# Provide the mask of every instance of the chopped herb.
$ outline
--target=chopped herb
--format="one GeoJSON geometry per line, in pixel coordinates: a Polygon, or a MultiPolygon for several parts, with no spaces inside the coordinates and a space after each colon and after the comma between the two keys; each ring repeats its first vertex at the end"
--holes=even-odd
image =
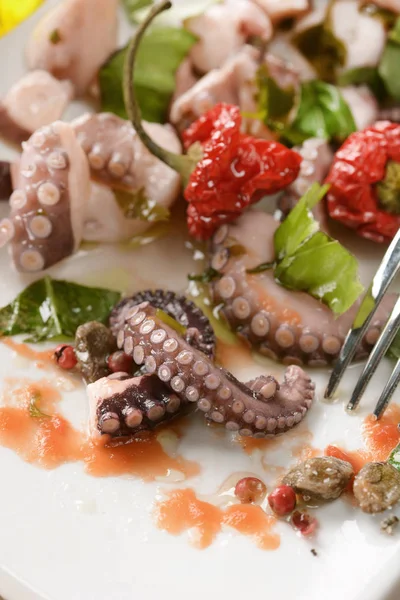
{"type": "Polygon", "coordinates": [[[175,319],[161,309],[156,309],[156,317],[157,317],[161,320],[180,335],[183,336],[186,332],[186,328],[175,319]]]}
{"type": "Polygon", "coordinates": [[[400,214],[400,166],[398,162],[391,160],[389,160],[386,166],[386,170],[384,178],[377,184],[376,189],[380,206],[387,212],[393,214],[400,214]]]}
{"type": "Polygon", "coordinates": [[[340,140],[347,138],[356,128],[353,116],[348,105],[337,87],[318,80],[302,82],[299,108],[293,122],[287,127],[281,127],[281,136],[293,144],[299,144],[311,137],[340,140]]]}
{"type": "MultiPolygon", "coordinates": [[[[175,74],[179,66],[197,40],[195,36],[181,27],[153,27],[145,35],[139,49],[136,64],[134,78],[136,96],[141,110],[143,119],[147,121],[162,123],[166,122],[171,99],[175,91],[175,74]]],[[[123,118],[127,118],[123,94],[123,70],[126,52],[125,47],[112,55],[100,70],[99,78],[101,97],[101,112],[112,112],[123,118]]]]}
{"type": "Polygon", "coordinates": [[[313,548],[312,547],[311,552],[313,555],[314,556],[318,556],[317,551],[313,548]]]}
{"type": "Polygon", "coordinates": [[[400,331],[396,336],[390,347],[388,352],[388,356],[396,360],[400,359],[400,331]]]}
{"type": "Polygon", "coordinates": [[[250,274],[258,274],[270,270],[274,268],[276,263],[274,262],[270,262],[266,263],[262,263],[255,267],[251,269],[247,269],[247,273],[250,274]]]}
{"type": "Polygon", "coordinates": [[[314,68],[320,79],[332,83],[336,80],[337,68],[345,66],[347,54],[346,48],[342,41],[335,36],[329,24],[329,19],[325,19],[324,21],[296,34],[292,40],[295,47],[301,52],[314,68]]]}
{"type": "Polygon", "coordinates": [[[379,19],[383,23],[386,28],[391,28],[395,24],[396,18],[396,14],[390,10],[382,8],[372,3],[368,3],[361,6],[360,11],[364,13],[369,16],[379,19]]]}
{"type": "Polygon", "coordinates": [[[378,68],[378,72],[384,83],[387,91],[393,99],[400,101],[400,79],[399,75],[400,53],[400,16],[396,21],[395,25],[388,35],[387,43],[378,68]]]}
{"type": "Polygon", "coordinates": [[[299,201],[275,232],[274,241],[277,262],[274,272],[275,277],[279,283],[288,288],[306,292],[325,303],[335,314],[340,315],[351,307],[363,290],[358,274],[358,263],[355,257],[338,242],[319,230],[319,223],[314,219],[311,210],[325,195],[330,186],[321,186],[315,183],[299,201]]]}
{"type": "Polygon", "coordinates": [[[29,408],[29,413],[31,417],[36,418],[48,418],[51,416],[44,413],[40,410],[38,406],[38,402],[40,401],[40,394],[36,391],[32,396],[30,401],[29,408]]]}
{"type": "Polygon", "coordinates": [[[156,203],[154,200],[149,200],[146,195],[143,187],[135,193],[132,193],[120,190],[114,190],[115,196],[118,203],[126,218],[135,219],[151,222],[167,221],[170,216],[169,210],[165,207],[156,203]]]}
{"type": "Polygon", "coordinates": [[[59,29],[56,29],[52,31],[49,38],[51,43],[54,44],[58,44],[62,39],[58,30],[59,29]]]}
{"type": "Polygon", "coordinates": [[[382,532],[387,534],[389,535],[393,535],[394,531],[394,529],[398,526],[399,520],[399,518],[395,515],[391,515],[383,520],[380,525],[380,528],[382,532]]]}
{"type": "Polygon", "coordinates": [[[106,322],[109,314],[114,305],[119,301],[121,293],[105,289],[89,287],[66,281],[54,280],[48,276],[33,283],[22,292],[8,305],[0,309],[0,335],[7,336],[27,333],[30,337],[27,341],[35,342],[47,340],[73,338],[78,326],[89,321],[106,322]]]}
{"type": "Polygon", "coordinates": [[[208,285],[196,282],[191,282],[189,289],[188,297],[198,306],[209,320],[216,337],[225,344],[230,345],[234,345],[238,344],[238,339],[234,333],[233,333],[225,319],[221,316],[220,312],[221,306],[213,306],[208,293],[208,285]]]}
{"type": "Polygon", "coordinates": [[[392,451],[390,454],[387,462],[397,469],[399,472],[400,470],[400,442],[392,451]]]}
{"type": "Polygon", "coordinates": [[[171,233],[171,225],[170,221],[160,221],[151,226],[145,233],[137,235],[131,238],[126,244],[122,244],[122,246],[126,245],[130,248],[138,248],[154,242],[154,241],[166,236],[171,233]]]}
{"type": "Polygon", "coordinates": [[[256,80],[257,90],[258,88],[257,99],[258,113],[257,117],[263,121],[269,127],[276,120],[281,123],[286,121],[290,112],[294,106],[296,93],[293,86],[284,89],[279,86],[273,78],[269,75],[267,67],[264,65],[258,69],[256,80]]]}
{"type": "Polygon", "coordinates": [[[216,270],[211,267],[207,269],[202,273],[193,275],[193,274],[188,275],[188,279],[191,281],[196,281],[202,283],[208,283],[219,277],[221,277],[221,274],[216,270]]]}

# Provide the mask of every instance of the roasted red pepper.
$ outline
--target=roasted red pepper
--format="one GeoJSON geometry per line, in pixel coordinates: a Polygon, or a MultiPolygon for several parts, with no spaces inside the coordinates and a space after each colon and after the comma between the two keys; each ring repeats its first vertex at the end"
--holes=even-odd
{"type": "Polygon", "coordinates": [[[191,125],[184,135],[184,144],[187,149],[197,142],[199,152],[190,152],[186,155],[176,155],[158,146],[145,132],[141,120],[140,112],[133,89],[133,71],[140,42],[147,28],[158,14],[172,5],[168,0],[164,0],[153,7],[146,18],[138,28],[128,47],[124,71],[124,95],[127,112],[140,139],[151,153],[181,174],[185,186],[184,195],[189,204],[187,214],[189,231],[197,239],[208,239],[221,224],[233,220],[252,203],[258,201],[264,195],[278,192],[294,181],[300,170],[301,157],[295,152],[278,143],[249,137],[241,133],[241,115],[238,107],[225,104],[217,105],[191,125]]]}
{"type": "Polygon", "coordinates": [[[208,239],[221,224],[235,219],[252,203],[259,201],[262,196],[278,192],[294,181],[299,173],[301,158],[298,154],[278,143],[254,138],[241,133],[240,129],[242,120],[238,106],[218,104],[190,126],[183,135],[184,144],[187,149],[197,142],[202,145],[203,156],[190,175],[184,194],[185,199],[189,202],[188,213],[188,230],[196,239],[208,239]]]}
{"type": "Polygon", "coordinates": [[[326,181],[331,185],[327,197],[328,212],[331,217],[356,230],[359,235],[377,242],[391,241],[400,227],[400,125],[387,121],[381,121],[363,131],[352,133],[336,154],[326,181]]]}

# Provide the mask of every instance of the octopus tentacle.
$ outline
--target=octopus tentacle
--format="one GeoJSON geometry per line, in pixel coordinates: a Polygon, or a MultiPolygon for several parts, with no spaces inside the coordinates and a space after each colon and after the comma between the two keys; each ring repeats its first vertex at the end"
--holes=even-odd
{"type": "Polygon", "coordinates": [[[11,241],[11,251],[16,268],[24,272],[36,272],[47,268],[68,256],[77,248],[82,238],[83,216],[89,193],[89,172],[86,159],[70,125],[57,121],[51,126],[40,129],[23,145],[23,150],[16,179],[16,188],[10,198],[11,213],[10,218],[2,220],[0,226],[2,234],[0,244],[11,241]]]}
{"type": "Polygon", "coordinates": [[[104,377],[88,385],[87,389],[90,411],[90,429],[93,438],[105,434],[113,438],[133,437],[141,432],[152,430],[159,425],[187,412],[192,408],[188,400],[182,399],[168,389],[156,375],[148,375],[137,377],[132,377],[125,373],[117,373],[108,377],[104,377]]]}
{"type": "MultiPolygon", "coordinates": [[[[239,336],[262,354],[274,360],[280,360],[285,364],[325,366],[337,359],[346,335],[352,324],[359,305],[359,300],[345,313],[337,318],[329,308],[308,294],[287,289],[277,283],[271,270],[256,274],[247,272],[262,263],[274,263],[273,235],[278,224],[270,215],[257,211],[249,211],[230,226],[225,225],[216,232],[211,247],[211,264],[222,276],[210,284],[214,303],[221,306],[221,313],[239,336]],[[241,256],[231,252],[233,241],[246,250],[241,256]]],[[[356,359],[361,359],[369,353],[377,340],[396,301],[396,294],[388,294],[376,314],[356,354],[356,359]]]]}
{"type": "Polygon", "coordinates": [[[147,301],[155,308],[163,311],[186,329],[185,336],[187,343],[201,351],[212,359],[215,351],[215,336],[209,320],[199,308],[185,297],[176,294],[170,291],[158,290],[152,291],[149,290],[140,292],[129,298],[123,299],[113,310],[110,316],[110,326],[116,338],[120,329],[124,324],[124,320],[129,311],[137,305],[147,301]]]}
{"type": "Polygon", "coordinates": [[[191,346],[173,329],[158,317],[157,310],[145,301],[124,314],[124,324],[118,329],[117,342],[118,347],[134,357],[136,364],[144,366],[147,373],[154,374],[173,392],[183,401],[195,404],[209,420],[218,423],[224,423],[227,430],[238,431],[241,435],[261,437],[282,433],[301,421],[311,405],[314,394],[314,385],[307,374],[298,366],[291,366],[286,371],[284,383],[280,386],[272,377],[254,382],[255,390],[238,381],[232,374],[215,366],[206,355],[191,346]]]}

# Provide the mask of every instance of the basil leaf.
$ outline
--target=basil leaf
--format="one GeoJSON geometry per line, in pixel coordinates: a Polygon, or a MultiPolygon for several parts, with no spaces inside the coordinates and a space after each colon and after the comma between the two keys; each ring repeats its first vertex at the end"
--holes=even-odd
{"type": "Polygon", "coordinates": [[[338,86],[359,85],[367,85],[378,100],[383,101],[387,95],[386,89],[377,67],[365,66],[351,69],[340,74],[337,80],[338,86]]]}
{"type": "Polygon", "coordinates": [[[263,65],[257,72],[256,83],[258,91],[257,96],[257,104],[259,113],[258,117],[268,125],[271,120],[285,120],[295,104],[295,91],[292,85],[286,89],[279,87],[275,80],[269,75],[267,67],[263,65]]]}
{"type": "Polygon", "coordinates": [[[99,288],[88,287],[67,281],[53,280],[48,276],[33,283],[16,297],[10,304],[0,309],[0,335],[7,336],[27,333],[30,337],[28,341],[35,342],[59,338],[73,338],[79,325],[95,320],[103,323],[107,321],[109,313],[115,304],[119,301],[121,293],[99,288]]]}
{"type": "Polygon", "coordinates": [[[338,242],[319,230],[319,225],[312,215],[311,210],[325,195],[329,187],[313,184],[309,190],[292,210],[287,218],[275,232],[274,243],[277,261],[274,273],[276,280],[287,288],[306,292],[325,303],[335,314],[341,314],[350,308],[363,291],[358,275],[358,263],[354,256],[350,253],[338,242]]]}
{"type": "Polygon", "coordinates": [[[293,37],[292,42],[295,47],[300,51],[315,69],[320,79],[333,83],[335,81],[337,69],[345,65],[347,54],[346,48],[342,41],[337,38],[326,22],[323,22],[298,33],[293,37]]]}
{"type": "Polygon", "coordinates": [[[396,21],[394,28],[389,33],[385,49],[382,56],[378,69],[379,74],[385,85],[387,91],[391,97],[400,102],[400,16],[396,21]]]}
{"type": "Polygon", "coordinates": [[[135,23],[137,22],[136,17],[136,13],[142,9],[149,7],[153,4],[153,0],[123,0],[123,4],[127,15],[131,22],[135,23]]]}
{"type": "Polygon", "coordinates": [[[300,103],[296,117],[289,128],[283,129],[282,136],[295,144],[301,143],[310,137],[343,140],[356,130],[355,122],[349,107],[342,96],[338,88],[327,83],[317,80],[302,83],[300,103]]]}
{"type": "MultiPolygon", "coordinates": [[[[166,123],[169,105],[175,89],[175,72],[197,39],[194,35],[182,28],[168,27],[154,27],[145,34],[139,49],[134,76],[135,93],[142,113],[143,119],[151,122],[166,123]]],[[[123,71],[126,47],[114,53],[100,70],[99,78],[101,98],[101,112],[112,112],[123,118],[127,118],[123,94],[123,71]]]]}
{"type": "Polygon", "coordinates": [[[398,444],[392,451],[387,461],[390,464],[398,470],[400,471],[400,444],[398,444]]]}
{"type": "Polygon", "coordinates": [[[139,219],[145,221],[152,222],[167,221],[170,216],[170,211],[165,207],[156,203],[154,200],[149,200],[146,196],[144,188],[142,188],[132,195],[132,193],[120,190],[113,190],[117,201],[126,218],[133,219],[139,219]]]}

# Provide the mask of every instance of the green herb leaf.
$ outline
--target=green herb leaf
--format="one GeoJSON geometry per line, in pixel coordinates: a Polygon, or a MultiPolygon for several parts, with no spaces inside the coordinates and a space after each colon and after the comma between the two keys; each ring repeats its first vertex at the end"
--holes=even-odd
{"type": "Polygon", "coordinates": [[[168,221],[171,212],[163,206],[158,204],[153,200],[149,200],[146,195],[143,187],[135,193],[132,193],[120,190],[114,190],[115,196],[118,203],[126,218],[135,219],[151,222],[168,221]]]}
{"type": "Polygon", "coordinates": [[[277,263],[274,274],[278,282],[288,288],[306,292],[325,303],[337,315],[341,314],[350,308],[363,291],[358,275],[358,263],[354,256],[349,252],[338,242],[319,230],[319,225],[312,215],[311,210],[325,195],[329,187],[313,184],[309,190],[301,199],[275,233],[274,241],[277,263]]]}
{"type": "Polygon", "coordinates": [[[365,66],[351,69],[342,73],[338,76],[337,82],[339,86],[358,85],[367,85],[378,100],[383,101],[387,95],[386,89],[377,67],[365,66]]]}
{"type": "Polygon", "coordinates": [[[156,316],[175,331],[181,336],[185,335],[187,328],[178,322],[178,321],[161,309],[156,309],[156,316]]]}
{"type": "MultiPolygon", "coordinates": [[[[136,95],[141,109],[143,119],[151,122],[166,123],[169,105],[175,89],[175,72],[197,39],[194,35],[182,28],[166,27],[153,27],[145,35],[139,49],[134,78],[136,95]]],[[[99,78],[101,95],[101,112],[112,112],[123,118],[127,118],[124,101],[122,84],[123,80],[123,70],[126,48],[116,51],[100,70],[99,78]]]]}
{"type": "Polygon", "coordinates": [[[317,80],[302,83],[300,105],[296,116],[290,127],[282,130],[281,135],[296,145],[311,137],[343,140],[356,130],[355,122],[349,107],[342,96],[338,88],[327,83],[317,80]]]}
{"type": "Polygon", "coordinates": [[[153,0],[123,0],[123,4],[127,15],[131,22],[135,23],[137,22],[136,18],[138,11],[142,11],[141,10],[151,6],[153,4],[153,0]]]}
{"type": "Polygon", "coordinates": [[[61,37],[58,29],[56,29],[52,31],[49,38],[51,43],[55,45],[59,43],[60,42],[62,38],[61,37]]]}
{"type": "Polygon", "coordinates": [[[274,268],[276,263],[274,262],[270,262],[268,263],[262,263],[255,267],[256,268],[249,269],[248,268],[246,272],[249,274],[257,274],[265,272],[270,270],[274,268]]]}
{"type": "Polygon", "coordinates": [[[333,83],[335,81],[337,69],[345,65],[347,53],[346,48],[342,41],[336,37],[327,22],[323,22],[298,33],[294,36],[292,41],[294,45],[305,57],[315,69],[320,79],[333,83]]]}
{"type": "Polygon", "coordinates": [[[400,165],[395,161],[389,160],[386,166],[386,170],[384,178],[377,184],[376,189],[380,206],[387,212],[394,214],[400,214],[400,165]]]}
{"type": "Polygon", "coordinates": [[[34,418],[48,418],[51,416],[44,413],[40,410],[38,406],[38,402],[40,401],[40,394],[37,392],[32,395],[31,401],[30,399],[29,412],[30,416],[34,418]]]}
{"type": "Polygon", "coordinates": [[[221,276],[221,274],[216,270],[211,267],[207,269],[202,273],[193,275],[193,274],[188,275],[188,279],[191,281],[195,281],[203,283],[209,283],[215,279],[221,276]]]}
{"type": "Polygon", "coordinates": [[[390,464],[398,470],[400,471],[400,444],[398,444],[392,451],[387,461],[390,464]]]}
{"type": "Polygon", "coordinates": [[[400,101],[400,16],[396,21],[394,28],[389,33],[385,49],[380,62],[378,69],[379,74],[383,81],[388,92],[395,100],[400,101]]]}
{"type": "Polygon", "coordinates": [[[235,334],[233,333],[225,319],[220,314],[220,310],[221,306],[214,307],[210,299],[208,291],[208,285],[195,282],[191,282],[190,286],[188,296],[202,311],[209,320],[216,337],[225,344],[230,345],[237,345],[239,342],[235,334]]]}
{"type": "Polygon", "coordinates": [[[257,73],[256,82],[258,90],[257,98],[257,102],[259,114],[258,117],[268,125],[270,121],[278,120],[281,122],[286,120],[295,103],[295,91],[292,85],[286,89],[279,87],[275,80],[269,75],[267,67],[264,65],[259,68],[257,73]]]}
{"type": "Polygon", "coordinates": [[[95,320],[105,323],[113,306],[119,301],[121,294],[117,292],[99,288],[93,288],[66,281],[53,280],[49,276],[35,282],[18,295],[14,301],[0,310],[0,335],[7,336],[22,334],[30,335],[29,341],[35,342],[54,339],[73,338],[78,326],[89,321],[95,320]]]}

